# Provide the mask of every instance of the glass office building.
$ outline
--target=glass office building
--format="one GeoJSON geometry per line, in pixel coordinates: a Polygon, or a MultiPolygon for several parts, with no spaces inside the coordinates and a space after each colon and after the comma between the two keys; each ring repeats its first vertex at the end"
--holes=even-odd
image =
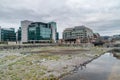
{"type": "Polygon", "coordinates": [[[21,27],[19,27],[18,31],[16,33],[16,39],[17,41],[21,41],[21,34],[22,36],[21,31],[21,27]]]}
{"type": "Polygon", "coordinates": [[[8,41],[16,41],[16,36],[15,29],[13,28],[0,28],[0,40],[1,42],[8,41]]]}
{"type": "Polygon", "coordinates": [[[59,36],[58,36],[56,24],[55,22],[46,23],[40,22],[35,22],[31,23],[28,27],[28,42],[39,42],[37,43],[42,42],[48,42],[49,43],[53,41],[53,39],[57,40],[59,36]]]}
{"type": "Polygon", "coordinates": [[[21,26],[18,30],[16,34],[17,38],[17,41],[21,41],[23,43],[52,43],[50,42],[54,43],[52,42],[57,42],[59,38],[59,33],[57,31],[57,26],[56,22],[50,22],[46,23],[42,22],[36,22],[25,20],[23,21],[21,21],[21,26]]]}
{"type": "Polygon", "coordinates": [[[28,41],[38,41],[47,40],[51,40],[52,32],[51,31],[51,27],[47,24],[40,22],[34,22],[36,23],[31,23],[33,24],[29,25],[28,30],[28,41]]]}

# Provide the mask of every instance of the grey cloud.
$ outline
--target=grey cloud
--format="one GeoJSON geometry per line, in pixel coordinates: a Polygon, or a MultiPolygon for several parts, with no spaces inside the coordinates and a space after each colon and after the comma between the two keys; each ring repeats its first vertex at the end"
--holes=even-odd
{"type": "MultiPolygon", "coordinates": [[[[4,22],[5,27],[8,23],[18,24],[18,28],[20,25],[18,22],[25,19],[36,21],[45,21],[43,22],[56,21],[58,24],[58,30],[60,33],[60,37],[63,30],[68,27],[73,27],[77,25],[82,25],[80,24],[86,25],[95,31],[95,32],[104,33],[111,35],[112,34],[108,31],[113,31],[120,29],[119,24],[120,26],[120,4],[119,6],[120,2],[119,0],[114,1],[116,0],[91,0],[93,1],[85,0],[47,0],[11,0],[1,0],[0,3],[0,22],[2,26],[4,22]],[[6,25],[5,24],[6,22],[6,25]]],[[[119,31],[116,32],[120,33],[119,31]]]]}
{"type": "Polygon", "coordinates": [[[92,29],[96,32],[98,32],[102,35],[107,35],[120,34],[120,26],[119,28],[120,23],[120,19],[116,20],[112,20],[104,21],[92,22],[86,25],[92,26],[92,29]]]}

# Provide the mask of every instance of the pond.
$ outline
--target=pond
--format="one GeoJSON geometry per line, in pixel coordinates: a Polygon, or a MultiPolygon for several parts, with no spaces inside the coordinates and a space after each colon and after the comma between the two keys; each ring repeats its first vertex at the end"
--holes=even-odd
{"type": "Polygon", "coordinates": [[[113,53],[105,53],[105,54],[98,58],[86,65],[87,66],[81,69],[82,68],[80,68],[75,72],[66,76],[61,79],[62,80],[120,80],[120,60],[119,58],[114,56],[113,53]]]}

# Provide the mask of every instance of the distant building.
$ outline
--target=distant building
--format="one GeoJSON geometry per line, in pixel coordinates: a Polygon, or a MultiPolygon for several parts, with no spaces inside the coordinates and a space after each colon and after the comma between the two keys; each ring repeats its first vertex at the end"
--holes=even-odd
{"type": "Polygon", "coordinates": [[[9,41],[16,41],[16,36],[15,29],[13,28],[1,28],[0,26],[0,42],[9,41]]]}
{"type": "Polygon", "coordinates": [[[113,35],[113,39],[116,40],[120,40],[120,35],[113,35]]]}
{"type": "Polygon", "coordinates": [[[18,40],[20,40],[21,39],[22,43],[27,43],[25,42],[31,43],[35,43],[50,42],[55,42],[59,39],[59,35],[57,31],[57,27],[56,22],[42,23],[44,22],[35,22],[24,20],[26,21],[22,21],[21,24],[21,29],[18,30],[19,33],[21,30],[21,38],[18,36],[18,40]]]}
{"type": "Polygon", "coordinates": [[[56,22],[50,22],[46,24],[51,28],[52,36],[52,42],[56,43],[58,41],[56,40],[58,35],[57,32],[57,26],[56,22]]]}
{"type": "Polygon", "coordinates": [[[104,39],[102,40],[109,40],[110,37],[111,39],[111,36],[100,36],[104,39]]]}
{"type": "Polygon", "coordinates": [[[99,33],[93,33],[94,38],[93,38],[91,42],[95,42],[101,39],[101,37],[99,33]]]}
{"type": "Polygon", "coordinates": [[[59,33],[57,31],[56,36],[56,40],[58,43],[59,37],[59,33]]]}
{"type": "Polygon", "coordinates": [[[19,27],[18,31],[16,33],[16,41],[20,43],[21,41],[21,35],[22,37],[21,31],[21,27],[19,27]]]}
{"type": "Polygon", "coordinates": [[[74,42],[75,44],[77,40],[77,43],[81,42],[79,43],[85,43],[90,42],[91,39],[92,41],[93,36],[94,38],[93,31],[92,30],[84,26],[77,26],[73,28],[66,28],[63,32],[63,38],[65,41],[66,42],[71,42],[69,43],[74,42]]]}
{"type": "Polygon", "coordinates": [[[100,36],[100,34],[98,33],[93,33],[95,39],[99,38],[100,36]]]}

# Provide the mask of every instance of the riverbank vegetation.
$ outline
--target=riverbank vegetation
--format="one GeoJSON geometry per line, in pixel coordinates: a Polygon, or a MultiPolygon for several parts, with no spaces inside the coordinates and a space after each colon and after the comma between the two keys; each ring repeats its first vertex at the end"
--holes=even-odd
{"type": "Polygon", "coordinates": [[[63,76],[68,73],[75,69],[76,66],[78,66],[83,63],[94,58],[95,57],[100,55],[107,51],[107,49],[98,47],[82,48],[84,47],[62,47],[56,46],[58,47],[42,47],[34,48],[18,49],[10,50],[10,49],[6,51],[7,50],[0,51],[0,80],[58,80],[60,76],[63,76]]]}

